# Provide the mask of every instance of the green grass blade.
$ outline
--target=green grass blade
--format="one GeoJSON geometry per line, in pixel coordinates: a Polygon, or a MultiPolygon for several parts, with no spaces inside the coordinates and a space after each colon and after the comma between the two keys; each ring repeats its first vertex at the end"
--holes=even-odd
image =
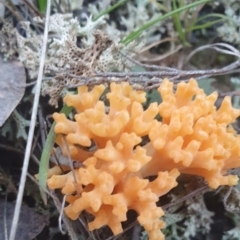
{"type": "Polygon", "coordinates": [[[199,22],[208,18],[213,17],[217,18],[231,21],[232,19],[229,17],[225,15],[216,13],[211,13],[209,14],[208,14],[198,18],[192,25],[193,26],[197,24],[199,22]]]}
{"type": "Polygon", "coordinates": [[[47,2],[47,0],[38,0],[37,2],[39,11],[44,14],[45,14],[46,10],[47,2]]]}
{"type": "Polygon", "coordinates": [[[92,20],[95,21],[106,14],[110,13],[112,11],[120,6],[126,2],[128,0],[122,0],[118,2],[101,13],[92,20]]]}
{"type": "Polygon", "coordinates": [[[166,7],[165,8],[164,3],[160,3],[156,0],[151,0],[149,1],[153,3],[152,4],[156,5],[159,9],[165,12],[167,12],[168,11],[166,7]]]}
{"type": "MultiPolygon", "coordinates": [[[[184,31],[183,33],[183,28],[181,23],[180,14],[181,13],[175,13],[177,14],[173,14],[172,17],[174,24],[178,34],[180,40],[182,44],[186,45],[186,37],[184,31]]],[[[173,0],[173,9],[176,10],[177,8],[176,0],[173,0]]]]}
{"type": "Polygon", "coordinates": [[[187,28],[186,31],[186,32],[190,32],[195,30],[204,29],[212,26],[217,23],[221,22],[225,19],[220,19],[218,20],[217,20],[210,22],[204,24],[191,27],[187,28]]]}
{"type": "MultiPolygon", "coordinates": [[[[45,204],[47,203],[47,199],[46,194],[41,188],[46,189],[47,175],[47,174],[49,167],[49,161],[55,141],[56,137],[56,132],[55,134],[54,129],[56,124],[55,121],[52,125],[46,140],[42,153],[40,161],[39,172],[39,179],[40,189],[40,193],[45,204]]],[[[65,105],[61,110],[60,113],[64,113],[67,117],[70,114],[73,108],[65,105]]]]}
{"type": "Polygon", "coordinates": [[[197,19],[197,21],[196,21],[191,25],[193,26],[188,27],[186,30],[186,32],[189,32],[200,29],[204,29],[208,27],[210,27],[215,24],[222,21],[229,20],[231,21],[231,17],[230,19],[229,17],[222,14],[218,14],[212,13],[213,14],[208,14],[204,16],[197,19]],[[209,18],[212,17],[218,18],[218,19],[198,25],[197,23],[204,20],[208,18],[209,18]]]}
{"type": "Polygon", "coordinates": [[[137,30],[128,35],[128,36],[120,42],[126,45],[133,41],[134,40],[139,36],[140,36],[142,32],[155,24],[165,19],[183,11],[196,6],[202,4],[212,1],[213,0],[201,0],[184,6],[174,10],[153,20],[147,23],[141,27],[137,30]]]}

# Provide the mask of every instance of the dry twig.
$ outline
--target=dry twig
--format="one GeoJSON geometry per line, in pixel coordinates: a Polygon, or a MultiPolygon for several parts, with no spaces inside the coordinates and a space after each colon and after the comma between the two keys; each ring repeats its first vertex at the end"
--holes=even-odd
{"type": "MultiPolygon", "coordinates": [[[[62,214],[62,219],[64,223],[68,233],[71,239],[72,240],[77,240],[79,239],[72,226],[70,219],[69,219],[64,215],[66,214],[62,214]]],[[[50,191],[46,189],[42,188],[44,192],[52,198],[59,213],[61,213],[62,209],[62,205],[61,203],[54,193],[55,192],[50,191]]],[[[40,187],[41,187],[34,177],[27,173],[27,176],[35,183],[40,187]]]]}
{"type": "Polygon", "coordinates": [[[217,69],[197,70],[183,70],[155,65],[143,64],[121,53],[126,59],[132,62],[149,70],[153,70],[155,71],[132,72],[96,72],[93,76],[89,77],[83,76],[77,76],[72,74],[66,73],[66,78],[67,76],[79,81],[79,84],[69,85],[64,86],[70,88],[74,88],[85,85],[92,86],[98,84],[104,83],[119,82],[127,81],[135,87],[133,88],[144,90],[156,88],[160,85],[164,78],[168,78],[169,80],[174,82],[185,81],[191,78],[195,78],[199,80],[213,76],[228,74],[232,73],[234,71],[239,71],[240,63],[240,51],[228,44],[222,43],[218,43],[204,46],[197,49],[191,53],[187,59],[188,62],[192,56],[199,51],[210,48],[215,50],[221,53],[236,56],[238,59],[234,62],[222,68],[217,69]]]}
{"type": "Polygon", "coordinates": [[[32,142],[34,133],[38,106],[41,88],[43,73],[45,57],[48,35],[48,28],[49,24],[50,12],[51,0],[48,0],[47,3],[46,17],[44,33],[43,44],[41,53],[39,69],[35,95],[34,100],[32,113],[31,118],[31,122],[28,137],[26,149],[25,154],[22,171],[19,187],[18,194],[15,207],[9,240],[14,240],[15,238],[20,212],[24,190],[27,174],[27,173],[31,151],[32,142]]]}

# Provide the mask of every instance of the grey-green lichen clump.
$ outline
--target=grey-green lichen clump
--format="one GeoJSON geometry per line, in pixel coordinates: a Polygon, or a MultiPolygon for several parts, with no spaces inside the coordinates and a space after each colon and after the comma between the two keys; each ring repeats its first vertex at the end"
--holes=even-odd
{"type": "Polygon", "coordinates": [[[219,0],[221,1],[215,1],[213,2],[217,2],[218,5],[221,4],[224,6],[225,16],[228,17],[224,22],[222,25],[217,28],[218,34],[224,41],[237,45],[239,45],[240,43],[240,36],[239,32],[240,24],[240,18],[239,14],[240,8],[240,1],[238,0],[231,0],[225,1],[219,0]]]}

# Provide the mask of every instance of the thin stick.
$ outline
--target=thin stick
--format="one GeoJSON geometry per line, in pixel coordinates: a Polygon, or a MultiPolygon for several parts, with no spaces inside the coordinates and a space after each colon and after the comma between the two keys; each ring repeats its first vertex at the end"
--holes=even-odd
{"type": "Polygon", "coordinates": [[[148,69],[153,69],[162,70],[171,71],[176,73],[177,71],[177,73],[181,71],[182,70],[175,69],[177,68],[172,68],[163,66],[153,65],[148,64],[144,64],[130,57],[124,53],[120,51],[119,51],[121,55],[122,55],[128,60],[136,64],[137,65],[141,66],[148,69]]]}
{"type": "Polygon", "coordinates": [[[237,210],[235,209],[230,209],[230,207],[228,207],[227,202],[227,201],[229,197],[232,192],[233,188],[233,186],[229,187],[229,188],[223,199],[223,203],[224,207],[228,212],[233,212],[237,210]]]}
{"type": "Polygon", "coordinates": [[[124,233],[133,227],[137,224],[138,224],[138,221],[137,220],[133,222],[127,227],[119,234],[118,235],[114,235],[106,239],[107,240],[117,239],[119,236],[123,235],[123,233],[124,233]]]}
{"type": "Polygon", "coordinates": [[[7,190],[5,194],[7,195],[5,195],[4,208],[4,230],[5,240],[8,240],[8,236],[7,221],[7,204],[8,190],[7,190]]]}
{"type": "MultiPolygon", "coordinates": [[[[58,73],[60,74],[65,74],[59,76],[63,77],[68,76],[73,78],[77,84],[66,84],[65,87],[70,88],[74,88],[78,86],[86,85],[90,86],[102,83],[106,83],[127,81],[131,84],[138,84],[132,87],[139,89],[150,89],[158,87],[164,78],[167,77],[171,82],[185,81],[193,77],[197,80],[200,80],[211,76],[215,76],[227,74],[230,74],[234,72],[239,71],[240,63],[240,51],[230,45],[222,43],[218,43],[204,46],[194,51],[194,54],[199,51],[209,48],[221,53],[236,56],[238,60],[222,68],[217,69],[197,70],[180,70],[178,69],[159,66],[146,64],[143,64],[127,56],[119,50],[120,54],[128,60],[134,63],[147,69],[153,69],[158,71],[129,72],[120,73],[118,72],[96,72],[92,77],[80,76],[74,75],[70,73],[58,73]]],[[[189,61],[193,55],[191,54],[188,58],[189,61]]],[[[57,79],[58,75],[54,77],[57,79]]]]}
{"type": "Polygon", "coordinates": [[[35,138],[34,136],[34,138],[32,146],[31,153],[33,153],[38,143],[39,135],[40,135],[40,131],[38,129],[36,136],[35,138]]]}
{"type": "Polygon", "coordinates": [[[153,57],[149,58],[151,57],[146,58],[148,57],[141,57],[140,61],[141,59],[141,61],[150,62],[154,62],[161,61],[166,58],[176,53],[184,47],[182,45],[178,45],[175,49],[171,50],[170,51],[160,55],[161,56],[153,57]]]}
{"type": "MultiPolygon", "coordinates": [[[[62,204],[61,204],[59,200],[55,195],[53,191],[50,191],[40,185],[35,178],[28,173],[27,172],[28,177],[35,183],[47,194],[52,197],[52,198],[59,213],[60,213],[62,204]]],[[[77,240],[79,239],[73,228],[70,220],[66,217],[64,213],[62,215],[62,219],[67,229],[68,234],[70,235],[70,239],[73,240],[77,240]]]]}
{"type": "Polygon", "coordinates": [[[8,151],[13,151],[17,153],[23,154],[23,151],[17,148],[3,144],[0,144],[0,148],[1,148],[8,151]]]}
{"type": "Polygon", "coordinates": [[[40,134],[41,138],[42,146],[43,147],[46,140],[46,129],[44,124],[44,120],[41,106],[39,106],[38,112],[38,116],[40,128],[40,134]]]}
{"type": "MultiPolygon", "coordinates": [[[[27,176],[39,187],[41,187],[38,182],[31,174],[27,173],[27,176]]],[[[43,188],[41,189],[47,194],[53,198],[56,197],[49,191],[47,190],[49,189],[43,188]]]]}
{"type": "Polygon", "coordinates": [[[221,43],[215,43],[217,44],[212,44],[201,46],[191,52],[185,61],[184,65],[185,64],[188,63],[193,56],[197,53],[206,49],[213,49],[219,52],[226,54],[233,55],[239,58],[240,54],[238,50],[230,45],[229,44],[221,43]],[[226,49],[223,49],[224,47],[226,49]],[[224,50],[227,49],[229,50],[224,50]],[[221,48],[222,46],[223,48],[221,48]]]}
{"type": "Polygon", "coordinates": [[[61,206],[60,212],[58,220],[58,226],[60,231],[63,235],[67,233],[62,229],[62,217],[64,212],[63,211],[66,201],[66,199],[67,195],[64,195],[63,200],[61,206]]]}
{"type": "Polygon", "coordinates": [[[144,47],[142,48],[144,49],[140,50],[139,54],[140,52],[140,54],[156,46],[157,45],[159,45],[165,42],[176,42],[177,40],[177,38],[169,37],[167,38],[165,38],[156,42],[154,42],[151,44],[144,47]]]}
{"type": "Polygon", "coordinates": [[[26,149],[24,159],[22,171],[19,188],[13,218],[10,234],[10,236],[9,240],[14,240],[15,238],[17,228],[18,224],[19,218],[22,202],[24,190],[29,162],[30,157],[31,153],[32,142],[34,134],[35,127],[38,107],[42,81],[44,65],[46,49],[47,48],[48,32],[50,13],[51,0],[48,0],[47,3],[46,17],[44,33],[42,50],[41,52],[40,63],[37,82],[36,89],[33,106],[31,118],[31,122],[28,137],[26,149]]]}
{"type": "Polygon", "coordinates": [[[65,136],[63,136],[64,143],[67,149],[67,155],[69,164],[73,175],[74,181],[74,183],[78,196],[80,196],[80,193],[78,185],[77,180],[75,173],[74,167],[73,165],[73,161],[71,159],[69,148],[68,144],[66,140],[65,136]]]}
{"type": "Polygon", "coordinates": [[[125,78],[126,76],[131,77],[166,77],[175,76],[176,79],[179,79],[181,77],[189,77],[205,75],[211,75],[211,76],[215,75],[220,75],[236,68],[240,66],[240,60],[238,60],[233,63],[228,65],[227,66],[220,69],[201,70],[185,71],[180,71],[179,75],[176,76],[176,73],[171,71],[171,72],[166,71],[162,71],[142,72],[133,72],[121,73],[113,72],[103,73],[99,72],[94,75],[97,77],[112,77],[125,78]]]}
{"type": "Polygon", "coordinates": [[[43,14],[39,12],[37,8],[30,2],[27,0],[23,0],[23,1],[29,8],[31,10],[38,16],[42,18],[43,18],[43,14]]]}
{"type": "MultiPolygon", "coordinates": [[[[78,240],[79,238],[73,227],[73,225],[70,219],[63,214],[62,217],[63,222],[64,222],[71,240],[78,240]]],[[[58,198],[54,196],[53,199],[54,202],[56,207],[57,207],[58,212],[60,213],[62,206],[62,205],[58,198]]]]}
{"type": "MultiPolygon", "coordinates": [[[[32,86],[38,83],[36,82],[38,81],[34,81],[29,83],[23,84],[17,84],[16,86],[19,88],[24,88],[32,86]]],[[[46,77],[42,78],[42,81],[47,81],[52,80],[52,77],[46,77]]],[[[15,83],[13,81],[10,83],[15,83]]]]}
{"type": "Polygon", "coordinates": [[[193,191],[185,196],[181,197],[178,199],[174,201],[169,203],[162,206],[160,207],[164,210],[165,210],[170,207],[177,205],[183,202],[191,197],[193,197],[200,193],[205,193],[206,191],[210,191],[209,187],[206,185],[204,186],[199,188],[193,191]]]}
{"type": "MultiPolygon", "coordinates": [[[[0,148],[1,148],[8,151],[13,151],[20,154],[24,154],[23,150],[18,149],[14,147],[2,144],[0,144],[0,148]]],[[[37,165],[39,165],[39,161],[35,155],[33,154],[31,154],[31,158],[34,160],[37,165]]]]}
{"type": "Polygon", "coordinates": [[[139,240],[140,239],[141,231],[142,230],[140,225],[138,224],[136,224],[133,229],[132,238],[132,240],[139,240]]]}

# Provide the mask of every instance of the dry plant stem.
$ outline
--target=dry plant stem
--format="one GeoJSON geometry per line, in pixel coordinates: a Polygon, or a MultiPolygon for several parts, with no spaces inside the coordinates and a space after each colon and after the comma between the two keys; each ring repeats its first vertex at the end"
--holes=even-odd
{"type": "Polygon", "coordinates": [[[56,8],[58,13],[61,13],[62,15],[63,11],[61,9],[59,2],[58,4],[56,0],[53,0],[53,4],[56,8]]]}
{"type": "MultiPolygon", "coordinates": [[[[171,81],[176,82],[184,80],[188,80],[189,78],[193,77],[199,80],[212,76],[222,75],[231,73],[234,71],[239,70],[240,62],[240,52],[235,48],[227,44],[220,43],[216,44],[207,45],[198,49],[194,51],[194,54],[198,51],[209,48],[213,49],[220,53],[232,55],[238,57],[238,60],[224,67],[219,69],[199,70],[182,70],[171,68],[153,65],[139,63],[139,62],[121,53],[126,59],[134,63],[147,69],[153,69],[159,71],[155,71],[147,72],[149,71],[139,72],[127,72],[123,73],[109,72],[104,73],[100,72],[95,73],[95,75],[90,77],[82,76],[78,76],[71,74],[66,73],[66,76],[70,76],[76,80],[79,80],[79,84],[71,85],[65,85],[69,88],[74,88],[80,86],[87,85],[91,86],[92,85],[104,83],[117,82],[127,81],[132,84],[136,84],[139,86],[134,86],[134,88],[147,90],[158,87],[162,81],[163,78],[167,78],[171,81]]],[[[188,59],[190,59],[193,55],[192,53],[188,59]]]]}
{"type": "Polygon", "coordinates": [[[36,136],[34,137],[31,151],[31,155],[33,153],[38,143],[39,135],[40,135],[40,131],[38,129],[36,136]]]}
{"type": "Polygon", "coordinates": [[[23,1],[28,7],[28,8],[32,11],[38,16],[42,18],[43,18],[43,14],[41,14],[38,10],[31,2],[27,0],[23,0],[23,1]]]}
{"type": "Polygon", "coordinates": [[[231,74],[240,73],[240,69],[236,69],[231,71],[230,71],[227,73],[225,73],[230,75],[231,74]]]}
{"type": "Polygon", "coordinates": [[[67,149],[68,161],[73,175],[75,187],[77,192],[78,196],[80,196],[80,192],[79,190],[77,181],[74,169],[73,162],[70,156],[69,147],[67,142],[65,136],[63,136],[63,139],[67,149]]]}
{"type": "Polygon", "coordinates": [[[95,236],[94,233],[95,232],[97,231],[89,231],[87,224],[88,220],[88,213],[86,212],[84,211],[80,216],[78,219],[79,223],[80,222],[84,229],[88,234],[89,235],[87,239],[86,237],[85,239],[90,240],[98,240],[98,237],[95,236]],[[85,212],[85,214],[83,213],[85,212]]]}
{"type": "Polygon", "coordinates": [[[219,93],[219,97],[229,96],[234,97],[235,96],[239,96],[240,94],[240,90],[236,90],[236,91],[221,93],[219,93]]]}
{"type": "Polygon", "coordinates": [[[93,238],[91,239],[95,240],[95,238],[92,232],[89,231],[87,225],[81,218],[80,216],[78,219],[78,220],[81,224],[85,230],[87,233],[88,231],[88,234],[93,238]]]}
{"type": "MultiPolygon", "coordinates": [[[[81,86],[86,85],[90,86],[102,83],[106,83],[127,81],[131,84],[137,84],[142,86],[133,87],[140,90],[144,90],[156,88],[159,86],[163,78],[168,78],[170,81],[177,82],[184,80],[188,80],[189,78],[193,77],[199,80],[212,76],[222,75],[229,74],[240,71],[239,67],[240,65],[240,52],[235,48],[227,44],[223,43],[217,43],[204,46],[197,49],[192,52],[187,59],[188,62],[193,55],[200,51],[208,48],[213,49],[224,54],[234,55],[239,58],[238,60],[233,63],[226,66],[220,69],[186,71],[168,67],[146,64],[141,63],[131,58],[120,52],[126,59],[134,63],[147,69],[153,69],[159,71],[147,72],[149,71],[141,72],[128,72],[124,73],[108,72],[104,73],[100,72],[96,73],[95,75],[90,77],[72,75],[74,74],[65,73],[66,77],[69,76],[76,80],[80,80],[78,84],[71,85],[67,85],[64,87],[71,88],[75,88],[81,86]]],[[[26,87],[35,84],[34,82],[21,86],[18,87],[26,87]]],[[[51,80],[52,78],[47,77],[43,80],[51,80]]],[[[63,74],[63,71],[58,73],[63,74]]]]}
{"type": "Polygon", "coordinates": [[[133,227],[137,224],[138,224],[138,221],[137,220],[133,222],[127,227],[119,234],[115,236],[115,235],[112,236],[106,239],[107,240],[114,240],[119,238],[117,237],[119,237],[124,233],[133,227]]]}
{"type": "Polygon", "coordinates": [[[235,209],[230,209],[227,204],[227,201],[232,191],[233,187],[232,186],[230,187],[229,188],[223,199],[223,204],[225,209],[229,212],[234,212],[237,210],[235,209]]]}
{"type": "MultiPolygon", "coordinates": [[[[27,175],[35,184],[36,182],[36,186],[37,184],[40,188],[40,186],[38,182],[31,174],[27,173],[27,175]]],[[[46,189],[43,189],[44,192],[53,198],[54,198],[54,196],[51,192],[46,189]]]]}
{"type": "Polygon", "coordinates": [[[170,81],[177,82],[185,80],[189,80],[189,78],[195,78],[199,80],[212,76],[228,74],[231,70],[235,69],[240,66],[240,60],[238,60],[233,63],[225,67],[220,69],[204,70],[184,71],[178,70],[176,72],[170,71],[165,71],[143,72],[137,72],[117,73],[113,72],[105,73],[98,73],[93,77],[90,78],[68,74],[68,76],[72,77],[80,82],[79,84],[70,85],[66,85],[67,88],[73,88],[85,85],[89,86],[103,83],[120,82],[127,81],[132,84],[137,84],[143,87],[138,86],[137,89],[144,89],[142,90],[152,89],[158,87],[164,78],[168,78],[170,81]]]}
{"type": "Polygon", "coordinates": [[[65,74],[79,81],[79,84],[69,85],[65,85],[65,87],[70,88],[74,88],[85,85],[90,86],[103,83],[119,82],[126,81],[134,85],[133,87],[140,90],[146,90],[156,88],[161,84],[163,78],[168,78],[169,80],[174,82],[185,81],[193,77],[198,80],[200,80],[208,77],[233,73],[235,71],[239,71],[240,61],[240,52],[235,48],[227,44],[221,43],[204,46],[195,50],[188,58],[188,60],[197,52],[208,48],[213,49],[221,53],[231,55],[238,57],[238,60],[224,67],[219,69],[197,70],[181,70],[162,66],[143,64],[138,61],[131,58],[120,52],[126,59],[138,65],[150,70],[157,70],[155,71],[133,72],[116,73],[118,72],[98,72],[94,75],[90,77],[82,76],[77,76],[72,74],[66,73],[65,74]]]}
{"type": "Polygon", "coordinates": [[[38,158],[33,154],[31,154],[31,157],[38,166],[39,166],[40,162],[38,158]]]}
{"type": "Polygon", "coordinates": [[[8,151],[12,151],[18,153],[23,154],[22,150],[16,148],[8,145],[2,144],[0,144],[0,148],[1,148],[8,151]]]}
{"type": "MultiPolygon", "coordinates": [[[[20,150],[11,146],[6,145],[2,144],[0,144],[0,148],[5,149],[3,150],[13,151],[17,153],[24,154],[23,150],[20,150]]],[[[33,154],[31,154],[31,157],[37,165],[39,165],[39,161],[37,157],[33,154]]]]}
{"type": "Polygon", "coordinates": [[[95,235],[97,239],[97,240],[101,240],[100,236],[99,235],[99,229],[96,229],[95,231],[95,235]]]}
{"type": "MultiPolygon", "coordinates": [[[[102,73],[96,73],[95,76],[98,77],[116,77],[120,78],[131,77],[152,77],[150,78],[157,77],[170,77],[171,80],[179,80],[184,77],[186,78],[202,76],[207,76],[205,75],[211,76],[224,74],[231,70],[236,68],[240,66],[240,60],[238,60],[233,63],[225,67],[220,69],[202,70],[197,70],[187,71],[179,70],[178,74],[174,72],[170,71],[163,71],[143,72],[136,72],[118,73],[114,72],[102,73]]],[[[151,83],[153,82],[148,82],[151,83]]]]}
{"type": "Polygon", "coordinates": [[[165,42],[173,42],[177,41],[177,38],[169,37],[167,38],[165,38],[156,42],[154,42],[151,44],[147,46],[146,46],[139,52],[140,54],[148,50],[157,45],[161,44],[165,42]]]}
{"type": "MultiPolygon", "coordinates": [[[[230,195],[233,190],[233,186],[232,186],[230,187],[229,188],[223,199],[223,203],[224,207],[227,211],[231,213],[238,212],[240,211],[239,205],[237,208],[232,209],[227,205],[227,201],[230,195]]],[[[239,176],[239,168],[235,169],[232,169],[230,172],[229,170],[229,174],[235,174],[239,176]]]]}
{"type": "Polygon", "coordinates": [[[203,46],[201,46],[196,49],[190,53],[188,57],[187,57],[185,62],[184,64],[185,66],[196,53],[206,49],[213,49],[219,52],[226,54],[237,56],[239,59],[240,53],[237,49],[232,46],[228,44],[222,43],[217,43],[215,44],[211,44],[203,46]],[[221,47],[228,49],[226,50],[219,47],[221,47]]]}
{"type": "MultiPolygon", "coordinates": [[[[62,218],[64,223],[67,229],[67,231],[71,239],[72,240],[77,240],[79,239],[72,226],[71,222],[65,215],[64,213],[62,216],[62,218]]],[[[62,205],[58,198],[54,196],[53,199],[54,202],[60,214],[62,207],[62,205]]]]}
{"type": "Polygon", "coordinates": [[[135,64],[143,67],[147,69],[150,69],[163,70],[175,72],[179,72],[179,70],[177,69],[163,66],[153,65],[148,64],[144,64],[130,57],[123,53],[124,52],[119,51],[121,55],[122,55],[128,60],[131,62],[135,63],[135,64]]]}
{"type": "Polygon", "coordinates": [[[160,54],[162,55],[156,57],[148,58],[141,57],[141,61],[150,62],[157,62],[162,60],[176,53],[184,47],[182,45],[178,45],[175,49],[171,50],[168,52],[164,54],[160,54]]]}
{"type": "Polygon", "coordinates": [[[62,229],[62,217],[64,213],[63,211],[66,201],[66,199],[67,195],[64,195],[61,206],[61,208],[58,220],[58,226],[60,231],[63,235],[67,233],[62,229]]]}
{"type": "MultiPolygon", "coordinates": [[[[71,240],[78,240],[78,238],[75,232],[72,227],[70,220],[63,214],[62,218],[65,225],[67,229],[68,233],[70,236],[71,240]]],[[[59,213],[61,212],[62,205],[59,200],[55,195],[53,191],[49,191],[46,189],[42,188],[43,191],[50,196],[51,196],[59,213]]],[[[37,181],[33,176],[28,173],[27,172],[27,176],[35,183],[40,187],[41,187],[37,181]]]]}
{"type": "MultiPolygon", "coordinates": [[[[33,86],[38,82],[36,81],[32,81],[32,82],[25,84],[18,84],[17,87],[22,88],[31,87],[29,86],[33,86]]],[[[52,77],[46,77],[42,78],[42,81],[48,81],[52,79],[52,77]]]]}
{"type": "Polygon", "coordinates": [[[4,205],[4,230],[5,240],[8,240],[8,236],[7,221],[7,200],[8,192],[6,191],[5,199],[4,202],[5,200],[4,205]]]}
{"type": "Polygon", "coordinates": [[[38,112],[38,116],[40,128],[40,132],[42,147],[43,147],[46,140],[46,129],[45,127],[43,115],[41,106],[39,104],[38,112]]]}
{"type": "Polygon", "coordinates": [[[185,196],[178,199],[173,202],[171,202],[160,207],[164,210],[165,210],[170,207],[172,207],[181,203],[188,199],[197,195],[201,193],[202,194],[206,192],[212,190],[206,185],[204,186],[199,188],[193,191],[185,196]]]}
{"type": "Polygon", "coordinates": [[[132,235],[132,240],[139,240],[140,239],[141,231],[142,230],[140,225],[138,223],[136,226],[135,224],[132,235]]]}
{"type": "Polygon", "coordinates": [[[31,122],[29,131],[28,136],[27,144],[25,153],[23,165],[21,177],[18,192],[18,194],[15,207],[9,240],[14,240],[15,238],[17,228],[18,224],[19,216],[22,203],[23,196],[27,173],[31,151],[32,142],[34,133],[38,107],[41,88],[42,79],[43,75],[44,63],[46,50],[48,35],[48,28],[49,24],[50,12],[51,0],[48,0],[47,2],[46,19],[44,33],[42,50],[41,52],[39,69],[37,82],[35,95],[34,100],[32,113],[31,118],[31,122]]]}
{"type": "Polygon", "coordinates": [[[9,0],[7,4],[4,0],[0,0],[0,4],[1,2],[5,7],[9,9],[10,13],[11,11],[12,13],[18,20],[19,21],[24,21],[23,17],[21,15],[16,7],[12,2],[12,1],[9,0]]]}

